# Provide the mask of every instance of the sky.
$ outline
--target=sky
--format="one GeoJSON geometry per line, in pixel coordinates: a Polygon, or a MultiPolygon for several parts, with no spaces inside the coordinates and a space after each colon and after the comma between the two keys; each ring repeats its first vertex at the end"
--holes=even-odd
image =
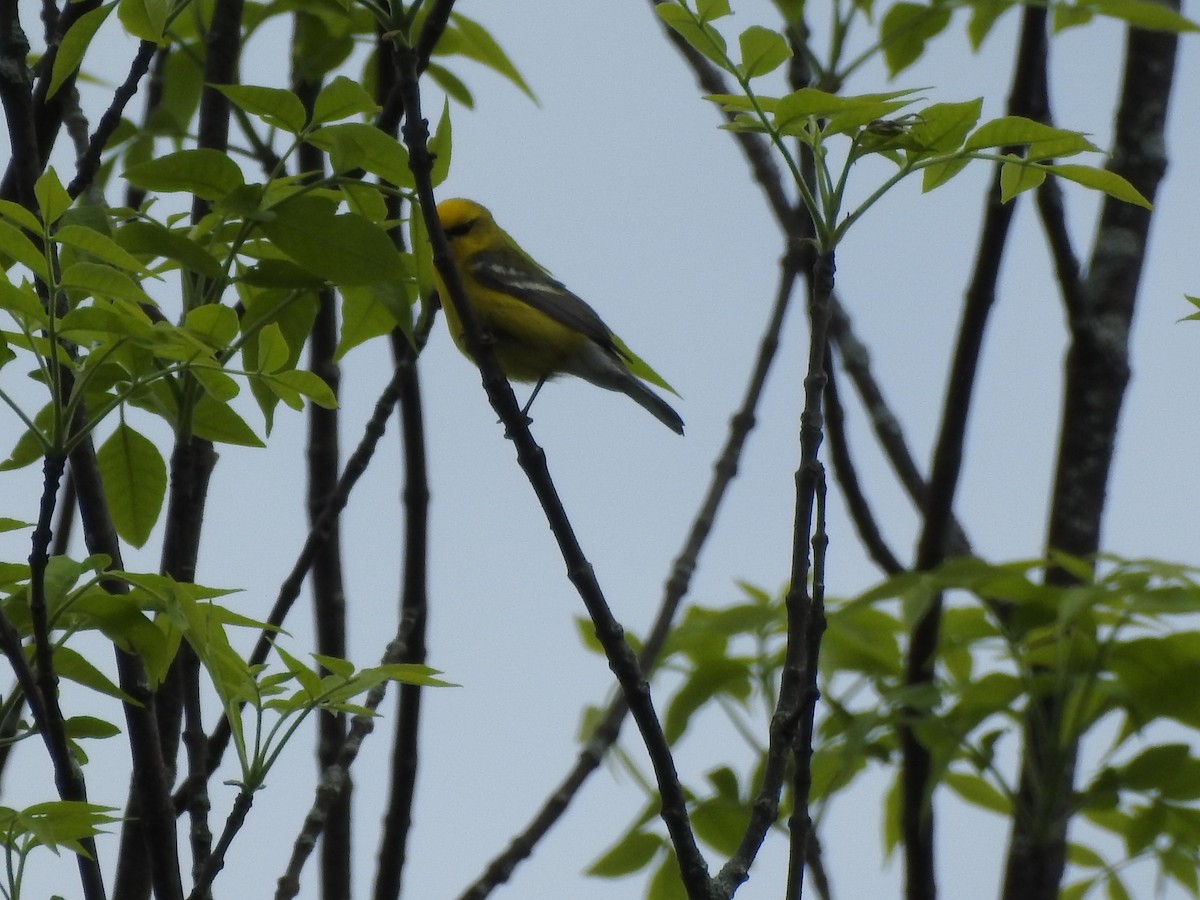
{"type": "MultiPolygon", "coordinates": [[[[676,387],[687,433],[680,439],[624,397],[570,379],[546,387],[533,410],[533,428],[574,526],[616,616],[633,632],[644,631],[712,470],[774,297],[780,240],[741,156],[643,3],[565,5],[533,0],[496,4],[463,0],[457,8],[487,25],[539,97],[536,105],[508,83],[468,63],[454,66],[476,95],[475,111],[454,110],[454,163],[438,195],[475,198],[676,387]]],[[[604,660],[581,649],[574,618],[583,613],[539,508],[471,367],[439,327],[421,360],[431,477],[430,662],[460,687],[428,692],[406,895],[424,899],[456,896],[523,825],[574,759],[580,710],[605,698],[613,685],[604,660]]],[[[1133,368],[1103,542],[1113,552],[1199,563],[1192,525],[1200,491],[1190,472],[1199,435],[1194,392],[1200,336],[1182,294],[1197,292],[1195,196],[1200,189],[1200,163],[1195,156],[1198,75],[1194,42],[1183,41],[1164,181],[1134,333],[1133,368]]],[[[838,254],[838,288],[919,461],[927,461],[989,169],[978,165],[929,196],[904,183],[854,228],[838,254]]],[[[986,345],[957,509],[978,553],[994,561],[1036,555],[1042,548],[1066,334],[1040,234],[1028,204],[1021,204],[986,345]]],[[[740,579],[777,592],[789,572],[798,422],[807,336],[802,306],[795,305],[735,484],[694,577],[689,599],[709,606],[735,602],[740,579]]],[[[280,409],[268,450],[220,447],[197,578],[204,584],[243,587],[237,609],[264,616],[303,541],[303,418],[280,409]]],[[[343,526],[354,662],[373,664],[394,627],[400,548],[400,453],[394,423],[351,500],[343,526]]],[[[593,777],[564,820],[497,897],[594,899],[640,895],[639,884],[585,879],[579,873],[617,837],[642,806],[637,786],[602,771],[593,777]]],[[[1017,20],[1010,11],[977,55],[967,53],[959,18],[917,66],[890,82],[879,66],[868,66],[847,86],[848,93],[915,87],[932,102],[985,98],[984,116],[1002,113],[1017,20]]],[[[310,798],[311,753],[302,739],[261,794],[216,886],[226,895],[269,896],[310,798]]],[[[1058,122],[1108,144],[1121,28],[1098,23],[1055,38],[1053,102],[1058,122]]],[[[821,835],[838,897],[896,896],[902,869],[883,860],[878,830],[884,779],[875,775],[831,810],[821,835]]],[[[940,799],[939,862],[946,897],[969,896],[996,882],[1006,833],[995,818],[940,799]]],[[[911,558],[918,520],[875,451],[862,413],[853,408],[850,425],[867,489],[875,495],[886,536],[903,558],[911,558]]],[[[369,872],[386,778],[389,707],[355,768],[359,876],[369,872]]],[[[391,368],[381,346],[356,349],[343,365],[343,449],[352,449],[391,368]]],[[[828,591],[850,597],[881,577],[862,554],[838,500],[831,500],[828,591]]],[[[691,780],[741,752],[734,739],[714,727],[681,751],[681,767],[691,780]]],[[[786,852],[778,838],[769,842],[739,898],[777,897],[786,852]]],[[[76,892],[73,861],[46,857],[34,864],[31,896],[76,892]]],[[[0,514],[28,518],[36,486],[28,471],[0,475],[0,514]]],[[[279,84],[286,62],[263,35],[244,79],[279,84]]],[[[1077,248],[1087,248],[1096,200],[1077,190],[1067,192],[1077,248]]],[[[735,27],[775,23],[769,2],[736,3],[735,27]]],[[[91,776],[93,800],[122,805],[124,780],[91,776]]],[[[87,65],[123,74],[128,53],[114,41],[87,65]]],[[[121,746],[96,745],[90,770],[120,772],[121,746]]],[[[886,169],[867,165],[851,188],[864,196],[886,169]]],[[[7,805],[21,802],[35,777],[4,783],[7,805]]],[[[157,535],[127,566],[157,568],[157,535]]],[[[309,626],[295,618],[289,650],[305,653],[309,626]]],[[[26,554],[23,537],[2,536],[4,558],[26,554]]],[[[0,419],[0,434],[16,434],[10,415],[0,419]]],[[[441,101],[432,93],[424,102],[433,119],[441,101]]],[[[233,795],[213,795],[218,815],[233,795]]]]}

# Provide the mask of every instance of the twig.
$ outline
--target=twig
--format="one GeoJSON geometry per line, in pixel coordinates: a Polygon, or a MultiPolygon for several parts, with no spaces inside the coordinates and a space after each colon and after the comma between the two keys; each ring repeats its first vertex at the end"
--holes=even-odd
{"type": "MultiPolygon", "coordinates": [[[[1105,196],[1085,278],[1080,284],[1072,276],[1053,217],[1053,196],[1040,205],[1052,245],[1072,337],[1067,355],[1059,449],[1048,524],[1047,547],[1089,559],[1099,550],[1107,487],[1129,371],[1129,333],[1145,257],[1152,212],[1105,196]]],[[[1065,698],[1053,691],[1032,700],[1024,717],[1025,744],[1002,897],[1006,900],[1047,900],[1058,897],[1066,861],[1067,829],[1072,807],[1078,750],[1077,736],[1063,731],[1065,698]]],[[[1166,121],[1178,44],[1175,33],[1129,30],[1110,169],[1124,177],[1153,202],[1166,167],[1166,121]]],[[[1051,567],[1046,581],[1063,587],[1076,583],[1073,575],[1051,567]]]]}
{"type": "MultiPolygon", "coordinates": [[[[157,725],[155,696],[147,687],[147,677],[141,658],[116,648],[115,652],[120,688],[134,699],[123,702],[131,754],[134,787],[143,824],[144,846],[156,896],[164,900],[183,900],[174,818],[157,725]]],[[[120,545],[107,508],[94,451],[90,439],[79,442],[69,458],[78,489],[79,506],[88,553],[102,553],[110,557],[112,570],[123,569],[120,545]]],[[[127,592],[128,584],[118,579],[104,581],[104,588],[113,593],[127,592]]],[[[86,412],[81,403],[77,413],[77,423],[85,421],[86,412]]]]}
{"type": "MultiPolygon", "coordinates": [[[[973,275],[966,293],[958,337],[947,380],[946,397],[932,461],[915,564],[918,571],[930,571],[946,558],[952,518],[951,510],[961,470],[968,418],[987,320],[995,299],[1000,266],[1016,203],[1001,203],[998,166],[989,190],[973,275]]],[[[901,826],[905,845],[907,900],[933,900],[936,894],[932,764],[931,752],[917,739],[913,721],[903,721],[899,730],[903,762],[901,826]]],[[[1044,120],[1049,114],[1046,84],[1046,9],[1025,5],[1008,112],[1044,120]]],[[[910,638],[904,683],[913,686],[931,683],[941,621],[942,599],[938,594],[915,622],[910,638]]]]}
{"type": "MultiPolygon", "coordinates": [[[[753,800],[751,816],[737,849],[714,880],[719,896],[728,896],[743,882],[769,828],[775,823],[788,756],[793,754],[798,732],[810,727],[817,697],[815,684],[820,635],[824,627],[821,581],[814,579],[814,593],[809,593],[809,574],[823,571],[822,530],[814,531],[814,508],[823,502],[823,468],[817,456],[823,436],[823,399],[826,382],[826,352],[834,274],[833,255],[817,254],[809,284],[810,337],[800,434],[801,457],[796,476],[796,504],[793,538],[791,582],[785,601],[787,616],[787,644],[780,689],[770,724],[768,750],[763,766],[762,783],[753,800]]],[[[792,821],[789,883],[797,889],[802,880],[809,822],[806,775],[800,772],[796,786],[805,791],[794,798],[796,809],[792,821]]],[[[801,752],[795,763],[805,769],[808,752],[801,752]]]]}
{"type": "Polygon", "coordinates": [[[886,574],[893,575],[903,571],[903,567],[884,539],[868,500],[862,489],[850,451],[849,443],[845,428],[845,415],[837,387],[834,366],[828,368],[828,383],[826,388],[827,428],[832,466],[846,501],[848,510],[861,540],[871,557],[886,574]]]}
{"type": "MultiPolygon", "coordinates": [[[[585,605],[609,663],[629,703],[654,770],[662,803],[660,814],[668,830],[680,867],[682,880],[690,897],[707,897],[711,888],[707,868],[690,826],[685,799],[671,753],[653,705],[647,683],[632,649],[625,640],[623,630],[611,613],[592,568],[577,541],[546,466],[544,453],[533,440],[511,390],[482,334],[468,303],[438,220],[431,182],[432,159],[428,149],[428,125],[421,116],[417,56],[411,48],[399,48],[397,58],[405,117],[402,130],[416,184],[416,192],[432,245],[433,259],[449,295],[442,300],[453,304],[463,322],[468,349],[481,368],[484,387],[516,448],[519,465],[526,474],[543,509],[567,567],[567,573],[585,605]]],[[[435,2],[434,9],[449,8],[450,2],[435,2]]]]}
{"type": "MultiPolygon", "coordinates": [[[[275,896],[276,900],[288,900],[299,893],[301,872],[321,834],[330,808],[343,793],[348,783],[350,768],[357,757],[363,741],[374,730],[375,720],[374,715],[360,714],[353,718],[350,729],[335,761],[323,771],[317,787],[313,803],[293,846],[293,852],[285,871],[279,880],[275,896]]],[[[387,665],[401,662],[408,656],[407,641],[417,624],[414,618],[402,618],[396,637],[390,642],[380,664],[387,665]]],[[[385,698],[388,681],[383,681],[369,689],[362,705],[373,714],[385,698]]]]}
{"type": "Polygon", "coordinates": [[[75,176],[67,187],[67,192],[72,198],[76,198],[91,185],[100,166],[100,158],[107,143],[120,123],[124,108],[136,93],[140,82],[146,73],[156,51],[156,45],[149,41],[141,41],[126,78],[113,94],[112,100],[98,122],[95,132],[91,135],[86,151],[77,158],[75,176]]]}
{"type": "MultiPolygon", "coordinates": [[[[429,494],[424,429],[416,366],[410,369],[412,377],[405,382],[400,404],[405,475],[403,494],[405,513],[405,530],[401,619],[412,623],[400,662],[424,664],[427,653],[425,639],[428,616],[426,579],[427,563],[429,494]]],[[[380,861],[374,888],[374,900],[392,900],[399,898],[416,786],[422,690],[420,685],[400,684],[398,694],[398,705],[390,766],[391,780],[379,853],[380,861]]],[[[399,365],[415,351],[403,335],[394,330],[391,339],[393,355],[399,365]]]]}
{"type": "MultiPolygon", "coordinates": [[[[347,504],[350,493],[369,463],[378,442],[385,432],[386,422],[397,401],[406,374],[399,366],[376,402],[372,416],[365,427],[360,443],[349,458],[335,491],[328,499],[326,506],[316,523],[311,526],[304,544],[292,569],[281,585],[277,598],[267,619],[269,629],[261,634],[249,659],[249,665],[254,666],[264,662],[274,642],[274,630],[282,625],[297,598],[317,552],[329,535],[331,527],[347,504]]],[[[223,716],[208,739],[207,766],[206,777],[216,770],[230,738],[229,722],[223,716]]],[[[176,793],[174,799],[176,810],[182,812],[195,779],[190,778],[176,793]]]]}
{"type": "MultiPolygon", "coordinates": [[[[664,595],[638,658],[644,672],[653,670],[690,584],[700,553],[713,529],[720,506],[738,471],[739,460],[756,421],[755,414],[769,372],[779,346],[779,337],[799,273],[806,267],[800,253],[788,252],[780,263],[780,276],[775,300],[741,404],[731,418],[727,440],[714,465],[714,474],[666,582],[664,595]]],[[[530,822],[486,868],[482,875],[460,895],[460,900],[482,900],[492,889],[508,880],[519,863],[530,855],[535,845],[550,831],[616,740],[629,708],[620,694],[612,700],[577,757],[577,761],[530,822]]]]}

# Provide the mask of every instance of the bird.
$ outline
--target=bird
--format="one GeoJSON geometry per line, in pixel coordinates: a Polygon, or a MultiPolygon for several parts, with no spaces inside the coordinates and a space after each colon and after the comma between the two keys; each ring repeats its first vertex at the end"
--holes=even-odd
{"type": "MultiPolygon", "coordinates": [[[[491,346],[501,369],[511,381],[537,383],[523,411],[527,412],[543,383],[560,375],[574,375],[602,388],[626,394],[675,432],[684,434],[684,422],[677,412],[634,374],[631,365],[645,366],[613,333],[591,306],[566,288],[528,254],[496,222],[489,210],[474,201],[455,197],[438,203],[437,214],[474,316],[491,346]]],[[[452,338],[460,350],[470,358],[463,323],[448,296],[444,282],[435,270],[435,282],[452,338]]]]}

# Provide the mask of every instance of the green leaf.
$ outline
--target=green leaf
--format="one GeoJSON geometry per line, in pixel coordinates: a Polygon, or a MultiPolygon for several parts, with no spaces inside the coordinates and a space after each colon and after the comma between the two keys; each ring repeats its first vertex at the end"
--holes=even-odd
{"type": "MultiPolygon", "coordinates": [[[[292,34],[290,38],[291,78],[316,85],[321,83],[328,74],[345,63],[355,48],[355,40],[350,31],[362,32],[361,21],[357,16],[345,14],[351,8],[349,4],[332,3],[328,4],[307,4],[294,10],[292,34]]],[[[247,7],[247,14],[252,9],[262,9],[272,15],[277,14],[277,7],[247,7]]],[[[368,67],[368,78],[373,74],[368,67]]]]}
{"type": "Polygon", "coordinates": [[[118,11],[119,18],[126,31],[134,37],[159,44],[163,44],[163,36],[170,12],[170,0],[119,0],[118,11]]]}
{"type": "Polygon", "coordinates": [[[273,391],[286,403],[294,409],[299,410],[304,408],[300,396],[306,397],[318,405],[330,409],[337,408],[337,400],[329,386],[313,372],[301,369],[291,369],[263,376],[273,391]]]}
{"type": "Polygon", "coordinates": [[[194,409],[192,427],[197,436],[210,441],[252,447],[265,447],[263,442],[236,412],[226,403],[218,401],[205,392],[200,398],[194,409]]]}
{"type": "Polygon", "coordinates": [[[232,308],[216,303],[210,303],[195,308],[189,311],[185,318],[185,327],[199,337],[209,346],[219,350],[228,348],[239,333],[238,315],[232,308]]]}
{"type": "Polygon", "coordinates": [[[742,62],[740,68],[744,77],[750,79],[764,75],[773,71],[792,56],[791,50],[783,36],[779,32],[760,26],[751,26],[738,36],[742,62]]]}
{"type": "Polygon", "coordinates": [[[307,142],[330,154],[330,162],[335,172],[346,172],[361,168],[399,187],[413,188],[416,184],[413,180],[406,148],[397,140],[374,126],[363,123],[344,123],[322,127],[306,137],[307,142]]]}
{"type": "Polygon", "coordinates": [[[1123,884],[1117,871],[1109,871],[1105,880],[1106,896],[1109,900],[1131,900],[1131,896],[1123,884]]]}
{"type": "Polygon", "coordinates": [[[123,304],[99,302],[71,309],[61,320],[58,334],[79,342],[102,341],[112,338],[133,338],[145,344],[153,343],[156,339],[155,331],[140,312],[123,304]]]}
{"type": "Polygon", "coordinates": [[[35,276],[44,282],[48,282],[48,270],[44,255],[22,231],[5,221],[0,221],[0,253],[27,267],[35,276]]]}
{"type": "Polygon", "coordinates": [[[167,483],[165,464],[156,445],[122,421],[97,451],[96,456],[114,526],[119,536],[137,548],[144,545],[160,513],[167,483]]]}
{"type": "Polygon", "coordinates": [[[688,900],[688,896],[681,879],[678,863],[674,853],[670,851],[662,860],[651,878],[646,890],[646,900],[688,900]]]}
{"type": "Polygon", "coordinates": [[[958,156],[939,163],[932,164],[923,168],[922,192],[928,192],[949,181],[969,164],[971,158],[958,156]]]}
{"type": "Polygon", "coordinates": [[[44,234],[43,225],[35,215],[24,207],[12,201],[0,199],[0,217],[9,221],[27,230],[31,233],[39,236],[44,234]]]}
{"type": "Polygon", "coordinates": [[[376,677],[401,683],[428,686],[437,686],[442,687],[457,686],[450,682],[434,677],[441,672],[428,666],[419,664],[386,664],[362,670],[360,676],[376,677]]]}
{"type": "Polygon", "coordinates": [[[131,254],[140,254],[170,260],[185,268],[209,278],[218,279],[225,273],[221,265],[203,246],[192,239],[182,230],[172,230],[155,221],[134,221],[126,224],[115,232],[114,241],[131,254]]]}
{"type": "Polygon", "coordinates": [[[737,699],[746,699],[750,690],[750,672],[745,661],[715,657],[705,661],[691,672],[684,684],[671,699],[663,724],[664,734],[669,743],[674,743],[683,735],[693,714],[716,695],[727,695],[737,699]]]}
{"type": "Polygon", "coordinates": [[[122,174],[130,183],[145,190],[160,192],[186,192],[206,200],[217,201],[245,184],[240,167],[227,155],[213,149],[199,148],[175,152],[131,167],[122,174]]]}
{"type": "Polygon", "coordinates": [[[140,705],[137,700],[124,692],[104,674],[80,654],[67,646],[61,645],[54,648],[53,663],[58,675],[99,693],[116,698],[135,707],[140,705]]]}
{"type": "Polygon", "coordinates": [[[196,379],[207,393],[215,399],[222,402],[231,400],[241,392],[237,381],[230,376],[221,368],[195,360],[188,370],[196,379]]]}
{"type": "Polygon", "coordinates": [[[798,134],[808,130],[810,121],[816,118],[828,119],[821,130],[827,134],[842,133],[859,127],[874,119],[885,117],[910,102],[905,99],[913,90],[904,90],[844,97],[812,88],[803,88],[779,99],[773,109],[776,127],[786,133],[798,134]]]}
{"type": "Polygon", "coordinates": [[[313,657],[318,663],[332,674],[344,679],[350,679],[354,674],[354,664],[342,658],[321,654],[314,654],[313,657]]]}
{"type": "Polygon", "coordinates": [[[59,845],[70,847],[74,852],[81,853],[83,848],[77,843],[80,839],[101,834],[100,825],[120,821],[116,818],[107,814],[115,809],[78,801],[51,801],[30,806],[17,813],[11,810],[0,810],[0,823],[6,833],[28,834],[32,839],[35,846],[43,846],[56,851],[59,845]]]}
{"type": "Polygon", "coordinates": [[[1053,127],[1021,116],[1005,116],[984,123],[969,136],[963,145],[964,151],[1020,145],[1028,145],[1031,156],[1066,155],[1084,151],[1098,151],[1097,147],[1089,141],[1080,133],[1053,127]],[[1052,154],[1047,154],[1047,148],[1052,148],[1052,154]]]}
{"type": "Polygon", "coordinates": [[[275,218],[260,224],[264,234],[297,264],[321,278],[339,285],[360,285],[400,278],[406,273],[403,259],[386,232],[374,223],[354,213],[335,214],[336,204],[326,199],[309,195],[300,195],[292,198],[274,208],[275,218]]]}
{"type": "Polygon", "coordinates": [[[365,114],[373,114],[378,111],[379,107],[361,85],[343,75],[338,75],[324,86],[315,101],[311,124],[317,125],[365,114]]]}
{"type": "Polygon", "coordinates": [[[348,179],[342,179],[338,187],[344,198],[349,211],[354,212],[377,224],[383,224],[388,217],[388,209],[383,193],[377,185],[367,182],[348,179]]]}
{"type": "MultiPolygon", "coordinates": [[[[978,52],[997,20],[1012,7],[1016,5],[1017,0],[976,0],[970,5],[971,15],[967,29],[968,38],[973,52],[978,52]]],[[[1062,4],[1055,4],[1056,9],[1062,4]]]]}
{"type": "Polygon", "coordinates": [[[1200,633],[1188,631],[1136,639],[1115,644],[1109,650],[1109,663],[1113,674],[1123,688],[1128,713],[1133,721],[1141,725],[1161,717],[1174,719],[1190,728],[1200,728],[1200,710],[1178,686],[1200,678],[1200,633]]]}
{"type": "Polygon", "coordinates": [[[443,111],[433,136],[429,142],[428,148],[433,160],[431,175],[432,185],[436,187],[443,183],[448,175],[451,161],[452,133],[448,99],[444,102],[443,111]]]}
{"type": "Polygon", "coordinates": [[[692,812],[692,820],[697,836],[723,855],[729,856],[736,852],[748,819],[748,811],[738,802],[722,798],[703,800],[696,805],[692,812]]]}
{"type": "Polygon", "coordinates": [[[428,300],[435,291],[434,270],[432,259],[432,252],[422,212],[414,206],[409,217],[409,245],[412,249],[413,274],[416,281],[418,295],[423,302],[428,300]]]}
{"type": "Polygon", "coordinates": [[[307,113],[302,102],[293,92],[282,89],[252,85],[230,84],[212,86],[243,111],[260,119],[267,124],[291,134],[298,134],[306,125],[307,113]]]}
{"type": "Polygon", "coordinates": [[[55,242],[79,249],[101,261],[143,277],[146,273],[145,266],[111,238],[95,229],[79,225],[65,225],[56,230],[53,236],[55,242]]]}
{"type": "Polygon", "coordinates": [[[260,330],[258,338],[258,356],[257,371],[267,374],[277,372],[287,364],[291,354],[290,349],[278,324],[270,323],[260,330]]]}
{"type": "Polygon", "coordinates": [[[1046,175],[1046,168],[1017,161],[1010,161],[1003,164],[1001,168],[1000,181],[1002,202],[1008,202],[1022,192],[1039,187],[1044,182],[1046,175]]]}
{"type": "Polygon", "coordinates": [[[478,23],[458,12],[453,12],[450,20],[453,27],[453,34],[448,32],[439,46],[445,45],[452,46],[452,50],[486,66],[499,74],[516,86],[532,100],[536,101],[536,97],[507,55],[486,29],[478,23]],[[457,37],[456,41],[446,41],[447,37],[457,37]]]}
{"type": "Polygon", "coordinates": [[[941,32],[950,23],[951,11],[945,4],[926,6],[908,2],[900,2],[892,5],[884,16],[880,26],[880,42],[890,78],[918,60],[923,53],[928,40],[941,32]]]}
{"type": "Polygon", "coordinates": [[[687,8],[671,3],[659,3],[654,8],[656,13],[663,22],[678,34],[694,49],[723,70],[729,71],[730,63],[727,56],[726,42],[719,32],[710,25],[698,19],[687,8]]]}
{"type": "Polygon", "coordinates": [[[1043,167],[1056,175],[1086,187],[1103,192],[1119,200],[1151,210],[1153,205],[1123,177],[1113,171],[1075,164],[1053,164],[1043,167]]]}
{"type": "Polygon", "coordinates": [[[67,719],[64,723],[67,736],[73,739],[89,738],[102,739],[113,737],[122,733],[121,728],[107,721],[92,716],[75,716],[67,719]]]}
{"type": "Polygon", "coordinates": [[[1088,846],[1071,841],[1068,845],[1068,860],[1073,865],[1088,868],[1102,869],[1107,865],[1103,856],[1088,846]]]}
{"type": "Polygon", "coordinates": [[[60,43],[54,61],[51,80],[47,98],[53,98],[63,83],[77,71],[95,33],[111,12],[116,4],[108,3],[82,15],[73,23],[60,43]]]}
{"type": "Polygon", "coordinates": [[[74,600],[66,614],[67,620],[73,627],[98,631],[126,652],[140,655],[145,662],[148,677],[152,686],[157,686],[165,677],[177,646],[141,609],[135,596],[113,594],[100,590],[87,592],[74,600]]]}
{"type": "Polygon", "coordinates": [[[664,844],[662,837],[651,832],[632,830],[626,834],[614,845],[590,865],[585,871],[588,876],[603,878],[620,878],[641,870],[647,866],[664,844]]]}
{"type": "Polygon", "coordinates": [[[17,440],[8,458],[0,463],[0,471],[8,471],[21,468],[43,457],[48,450],[48,445],[54,438],[52,433],[55,421],[55,409],[53,404],[46,404],[33,419],[34,428],[25,430],[17,440]]]}
{"type": "Polygon", "coordinates": [[[64,288],[81,290],[90,295],[125,301],[136,306],[140,304],[153,305],[153,301],[145,291],[123,272],[113,267],[96,263],[79,262],[72,265],[62,273],[60,284],[64,288]]]}
{"type": "Polygon", "coordinates": [[[442,91],[450,98],[461,104],[468,109],[474,109],[474,98],[465,83],[452,72],[444,67],[430,61],[427,70],[427,74],[442,91]]]}
{"type": "MultiPolygon", "coordinates": [[[[407,324],[411,333],[411,315],[406,315],[399,323],[392,311],[392,304],[385,302],[381,295],[395,288],[403,296],[403,287],[397,282],[386,282],[368,286],[348,287],[341,290],[342,302],[339,340],[334,356],[334,361],[340,361],[348,351],[373,338],[389,333],[398,325],[407,324]]],[[[406,300],[402,300],[406,312],[408,308],[406,300]]]]}
{"type": "Polygon", "coordinates": [[[1070,5],[1063,3],[1055,3],[1053,7],[1052,30],[1055,35],[1070,28],[1084,25],[1092,21],[1094,17],[1093,11],[1081,5],[1070,5]]]}
{"type": "Polygon", "coordinates": [[[957,793],[963,800],[987,810],[1006,816],[1012,812],[1012,806],[1008,799],[982,777],[974,774],[954,772],[946,772],[944,778],[945,784],[957,793]]]}
{"type": "Polygon", "coordinates": [[[702,22],[707,22],[732,15],[732,11],[730,5],[729,0],[696,0],[696,8],[697,14],[702,22]]]}
{"type": "Polygon", "coordinates": [[[909,137],[923,148],[934,153],[948,153],[958,149],[978,120],[982,109],[982,97],[974,100],[957,103],[942,103],[930,105],[917,113],[914,122],[908,130],[909,137]]]}
{"type": "Polygon", "coordinates": [[[1091,0],[1085,4],[1099,14],[1121,20],[1133,26],[1144,29],[1180,33],[1200,31],[1200,26],[1164,4],[1147,0],[1091,0]]]}
{"type": "Polygon", "coordinates": [[[1121,788],[1127,790],[1159,794],[1172,800],[1189,801],[1200,797],[1200,761],[1192,757],[1188,744],[1164,744],[1149,747],[1121,768],[1121,788]]]}
{"type": "MultiPolygon", "coordinates": [[[[203,61],[206,51],[201,40],[195,39],[177,47],[167,58],[161,82],[163,91],[160,105],[151,111],[146,125],[158,134],[182,139],[187,136],[190,124],[197,111],[204,87],[203,61]]],[[[126,156],[126,166],[150,156],[148,152],[145,157],[126,156]]]]}

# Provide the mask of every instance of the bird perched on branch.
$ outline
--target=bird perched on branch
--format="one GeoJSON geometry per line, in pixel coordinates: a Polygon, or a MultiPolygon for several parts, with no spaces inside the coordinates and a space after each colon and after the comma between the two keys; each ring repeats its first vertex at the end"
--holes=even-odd
{"type": "MultiPolygon", "coordinates": [[[[501,370],[512,381],[537,383],[525,408],[526,412],[544,382],[563,374],[575,375],[601,387],[628,395],[676,433],[683,434],[683,420],[667,403],[644,384],[642,377],[671,391],[671,387],[624,345],[591,307],[556,280],[497,225],[487,208],[466,199],[450,199],[438,204],[437,212],[468,300],[485,337],[490,340],[501,370]]],[[[454,342],[469,357],[462,323],[439,275],[434,277],[454,342]]]]}

